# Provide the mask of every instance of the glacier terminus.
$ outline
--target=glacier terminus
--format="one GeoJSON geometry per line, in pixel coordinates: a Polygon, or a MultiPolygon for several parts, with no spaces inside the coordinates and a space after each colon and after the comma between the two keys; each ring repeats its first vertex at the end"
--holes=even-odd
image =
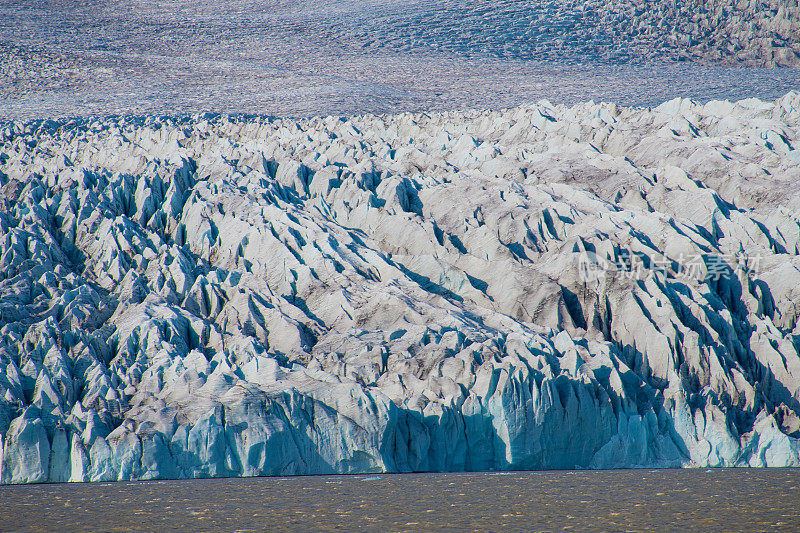
{"type": "Polygon", "coordinates": [[[1,122],[0,129],[0,478],[3,483],[122,480],[333,473],[707,466],[798,466],[800,458],[800,94],[791,92],[774,101],[748,100],[700,103],[679,98],[651,108],[598,104],[553,105],[546,101],[497,111],[454,111],[285,119],[254,115],[145,116],[1,122]]]}

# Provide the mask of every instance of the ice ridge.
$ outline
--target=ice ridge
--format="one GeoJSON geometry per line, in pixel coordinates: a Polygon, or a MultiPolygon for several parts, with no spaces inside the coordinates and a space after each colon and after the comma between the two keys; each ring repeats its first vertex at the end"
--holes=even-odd
{"type": "Polygon", "coordinates": [[[774,102],[668,102],[652,110],[591,103],[567,107],[543,103],[504,110],[282,120],[256,116],[138,117],[2,123],[0,130],[0,478],[5,483],[402,471],[695,466],[800,465],[800,156],[800,94],[791,93],[774,102]]]}

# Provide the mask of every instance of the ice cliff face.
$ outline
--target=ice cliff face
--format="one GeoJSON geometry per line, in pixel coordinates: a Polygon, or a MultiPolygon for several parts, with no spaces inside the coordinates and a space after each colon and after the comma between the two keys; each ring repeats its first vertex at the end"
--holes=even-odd
{"type": "Polygon", "coordinates": [[[545,103],[505,111],[281,120],[253,117],[198,116],[181,120],[157,117],[0,125],[0,434],[3,483],[345,472],[715,465],[796,465],[800,463],[800,155],[800,94],[792,93],[774,103],[672,101],[652,110],[588,104],[567,108],[545,103]]]}

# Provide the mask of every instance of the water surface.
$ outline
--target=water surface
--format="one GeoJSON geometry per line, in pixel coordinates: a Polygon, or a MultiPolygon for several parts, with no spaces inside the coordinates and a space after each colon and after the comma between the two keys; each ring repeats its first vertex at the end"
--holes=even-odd
{"type": "Polygon", "coordinates": [[[800,523],[800,469],[687,469],[679,470],[573,471],[494,473],[393,474],[346,476],[318,476],[10,486],[0,487],[0,531],[189,531],[212,530],[237,531],[349,531],[356,530],[379,531],[553,531],[557,530],[658,531],[686,530],[721,531],[741,530],[752,531],[797,530],[800,523]]]}

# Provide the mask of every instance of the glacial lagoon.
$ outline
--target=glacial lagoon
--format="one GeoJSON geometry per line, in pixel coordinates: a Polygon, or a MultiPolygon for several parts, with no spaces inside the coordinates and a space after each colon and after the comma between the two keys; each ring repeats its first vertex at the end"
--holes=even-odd
{"type": "Polygon", "coordinates": [[[688,469],[388,474],[181,480],[137,482],[53,484],[0,487],[0,531],[284,531],[523,531],[585,530],[622,531],[792,531],[800,522],[800,469],[789,468],[757,469],[688,469]]]}

